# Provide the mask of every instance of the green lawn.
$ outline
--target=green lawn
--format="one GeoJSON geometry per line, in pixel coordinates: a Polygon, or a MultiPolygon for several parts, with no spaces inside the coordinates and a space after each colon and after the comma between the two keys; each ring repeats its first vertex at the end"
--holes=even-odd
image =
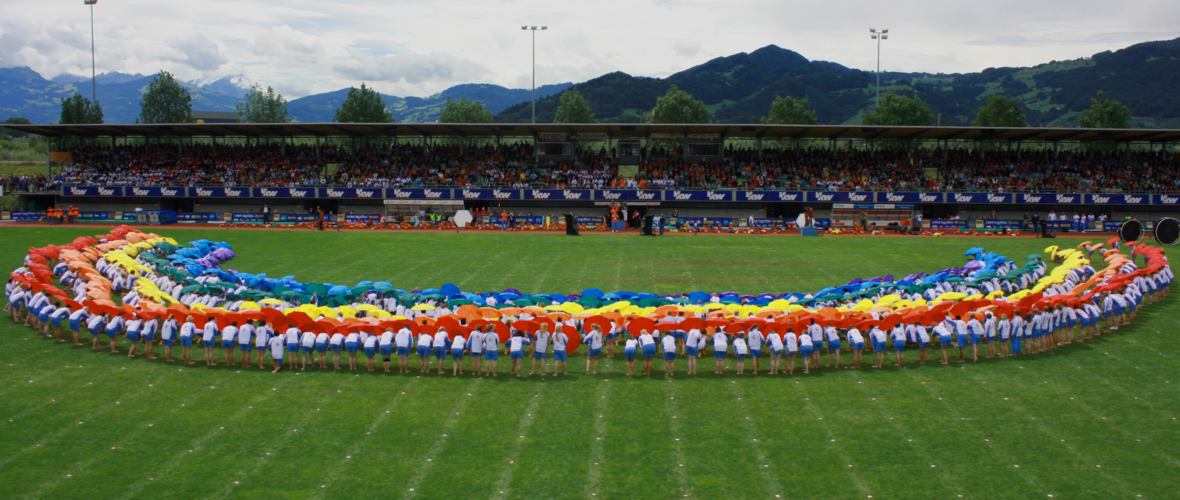
{"type": "MultiPolygon", "coordinates": [[[[0,318],[0,468],[5,498],[744,498],[1174,498],[1180,490],[1180,354],[1174,348],[1178,316],[1171,299],[1142,311],[1137,324],[1091,343],[1064,347],[1051,354],[949,367],[911,363],[904,369],[819,371],[813,375],[741,377],[721,376],[627,378],[621,361],[606,362],[599,376],[584,376],[584,350],[572,356],[570,377],[522,379],[370,374],[312,370],[298,374],[183,367],[56,344],[0,318]]],[[[229,241],[240,256],[227,267],[277,276],[296,274],[302,281],[352,282],[383,279],[410,290],[453,282],[466,290],[517,288],[527,292],[576,292],[588,287],[661,293],[701,290],[752,292],[810,291],[862,277],[936,270],[962,263],[965,248],[980,245],[1016,258],[1043,250],[1044,240],[1021,238],[923,238],[671,236],[656,239],[614,235],[367,233],[163,229],[182,242],[200,238],[229,241]]],[[[70,242],[81,230],[0,228],[0,263],[15,269],[29,246],[70,242]]]]}

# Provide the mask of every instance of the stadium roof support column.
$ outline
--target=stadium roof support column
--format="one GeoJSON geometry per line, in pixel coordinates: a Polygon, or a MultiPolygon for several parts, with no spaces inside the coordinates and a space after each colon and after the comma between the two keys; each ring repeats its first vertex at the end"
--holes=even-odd
{"type": "MultiPolygon", "coordinates": [[[[46,136],[46,154],[47,180],[52,180],[51,155],[51,150],[52,152],[51,143],[51,138],[46,136]]],[[[60,138],[59,141],[60,144],[60,138]]]]}

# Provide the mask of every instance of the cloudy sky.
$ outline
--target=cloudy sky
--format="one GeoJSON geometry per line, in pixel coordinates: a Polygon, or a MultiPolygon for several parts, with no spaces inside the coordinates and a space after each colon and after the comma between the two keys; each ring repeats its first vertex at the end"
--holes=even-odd
{"type": "MultiPolygon", "coordinates": [[[[526,89],[530,83],[530,36],[520,25],[549,25],[549,31],[537,33],[537,84],[583,81],[615,70],[659,78],[719,56],[751,51],[771,43],[795,51],[810,59],[828,60],[864,70],[875,67],[876,46],[867,33],[870,27],[889,28],[892,34],[882,47],[882,70],[900,71],[967,72],[1003,65],[1031,65],[1056,59],[1071,59],[1140,42],[1180,37],[1180,10],[1174,0],[971,0],[836,0],[825,2],[766,0],[695,1],[691,0],[504,1],[486,0],[204,0],[159,2],[100,0],[95,10],[98,72],[152,73],[163,68],[186,80],[241,74],[294,98],[367,82],[385,94],[426,96],[458,83],[482,82],[526,89]]],[[[89,10],[81,0],[4,0],[0,5],[0,67],[29,66],[47,78],[63,73],[90,74],[89,10]]]]}

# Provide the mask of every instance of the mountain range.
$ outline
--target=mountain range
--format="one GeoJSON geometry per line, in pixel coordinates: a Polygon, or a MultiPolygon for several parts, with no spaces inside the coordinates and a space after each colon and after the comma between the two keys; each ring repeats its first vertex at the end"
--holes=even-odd
{"type": "MultiPolygon", "coordinates": [[[[882,73],[882,92],[893,92],[923,99],[942,125],[967,125],[989,95],[999,94],[1016,98],[1024,110],[1030,126],[1075,126],[1077,118],[1098,90],[1131,108],[1133,127],[1180,128],[1180,97],[1174,82],[1180,81],[1180,38],[1174,40],[1148,42],[1069,61],[1052,61],[1031,67],[989,68],[976,73],[882,73]]],[[[857,123],[874,102],[876,74],[825,61],[811,60],[793,51],[770,45],[751,52],[717,58],[664,78],[650,78],[615,72],[577,84],[568,83],[538,87],[537,122],[552,122],[562,92],[571,87],[586,97],[600,122],[638,122],[673,84],[705,102],[716,123],[752,123],[762,120],[776,96],[807,97],[821,124],[857,123]]],[[[78,93],[90,95],[89,77],[65,74],[47,80],[29,68],[0,68],[0,119],[20,115],[36,123],[55,123],[60,112],[59,99],[78,93]]],[[[527,122],[531,120],[530,91],[489,84],[462,84],[428,97],[401,97],[382,94],[388,108],[399,122],[435,122],[447,98],[483,101],[500,122],[527,122]]],[[[107,123],[133,123],[138,115],[140,96],[155,75],[109,73],[96,76],[98,91],[107,123]]],[[[232,111],[253,82],[241,75],[183,83],[192,94],[194,111],[232,111]]],[[[329,122],[347,94],[348,88],[290,100],[289,114],[298,122],[329,122]]]]}

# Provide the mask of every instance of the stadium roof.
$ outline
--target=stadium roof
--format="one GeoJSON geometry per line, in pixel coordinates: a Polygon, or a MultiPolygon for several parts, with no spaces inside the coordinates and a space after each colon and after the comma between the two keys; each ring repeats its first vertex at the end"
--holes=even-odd
{"type": "Polygon", "coordinates": [[[1180,142],[1180,129],[1094,129],[1072,128],[998,128],[931,126],[801,125],[733,124],[556,124],[493,123],[487,124],[413,123],[295,123],[273,124],[233,123],[193,123],[189,124],[92,124],[4,125],[5,128],[51,137],[133,137],[308,137],[317,136],[374,137],[529,137],[545,134],[554,134],[606,136],[613,139],[695,134],[733,139],[849,139],[998,140],[1152,142],[1180,142]]]}

